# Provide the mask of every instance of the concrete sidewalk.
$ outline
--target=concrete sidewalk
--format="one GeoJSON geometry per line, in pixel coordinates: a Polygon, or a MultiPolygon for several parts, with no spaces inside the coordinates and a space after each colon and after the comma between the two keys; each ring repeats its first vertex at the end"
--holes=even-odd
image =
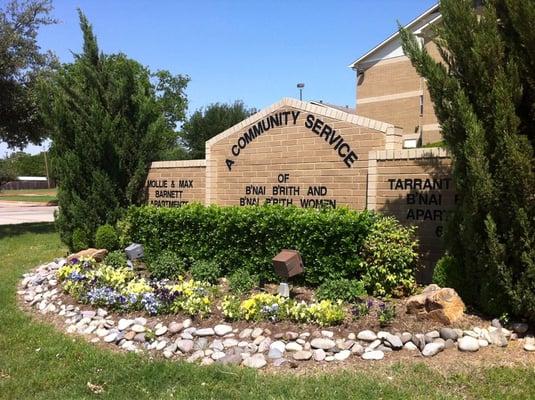
{"type": "Polygon", "coordinates": [[[0,201],[0,225],[16,224],[34,222],[50,222],[54,221],[54,211],[59,208],[56,206],[45,206],[41,203],[16,202],[0,201]]]}

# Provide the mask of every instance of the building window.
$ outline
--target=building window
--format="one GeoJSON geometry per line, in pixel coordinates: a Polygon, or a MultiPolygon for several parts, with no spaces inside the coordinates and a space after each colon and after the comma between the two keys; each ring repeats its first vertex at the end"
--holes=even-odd
{"type": "Polygon", "coordinates": [[[419,105],[420,112],[420,116],[423,116],[424,110],[424,96],[422,95],[420,95],[420,107],[419,105]]]}

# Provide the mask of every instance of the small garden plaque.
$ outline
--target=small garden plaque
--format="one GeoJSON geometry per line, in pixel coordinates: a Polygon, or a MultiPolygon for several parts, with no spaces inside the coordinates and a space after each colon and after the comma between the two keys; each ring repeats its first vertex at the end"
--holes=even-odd
{"type": "Polygon", "coordinates": [[[299,252],[295,250],[290,250],[284,249],[272,259],[274,267],[276,273],[283,278],[289,278],[295,276],[304,272],[304,266],[299,252]]]}

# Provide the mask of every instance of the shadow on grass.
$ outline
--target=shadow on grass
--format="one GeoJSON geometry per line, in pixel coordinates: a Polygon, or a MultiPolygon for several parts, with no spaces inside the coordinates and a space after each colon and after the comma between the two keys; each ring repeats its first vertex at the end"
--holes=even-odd
{"type": "Polygon", "coordinates": [[[28,223],[20,224],[4,225],[0,225],[0,239],[8,237],[11,237],[29,233],[34,234],[48,234],[56,232],[55,227],[53,222],[43,222],[39,223],[28,223]]]}

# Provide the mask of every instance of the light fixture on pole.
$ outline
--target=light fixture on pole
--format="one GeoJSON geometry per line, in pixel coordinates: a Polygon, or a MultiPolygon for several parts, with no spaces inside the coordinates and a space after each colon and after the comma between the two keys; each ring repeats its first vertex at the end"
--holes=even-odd
{"type": "Polygon", "coordinates": [[[298,90],[299,88],[300,94],[300,99],[302,102],[302,91],[305,86],[305,84],[303,83],[298,83],[297,86],[298,90]]]}

